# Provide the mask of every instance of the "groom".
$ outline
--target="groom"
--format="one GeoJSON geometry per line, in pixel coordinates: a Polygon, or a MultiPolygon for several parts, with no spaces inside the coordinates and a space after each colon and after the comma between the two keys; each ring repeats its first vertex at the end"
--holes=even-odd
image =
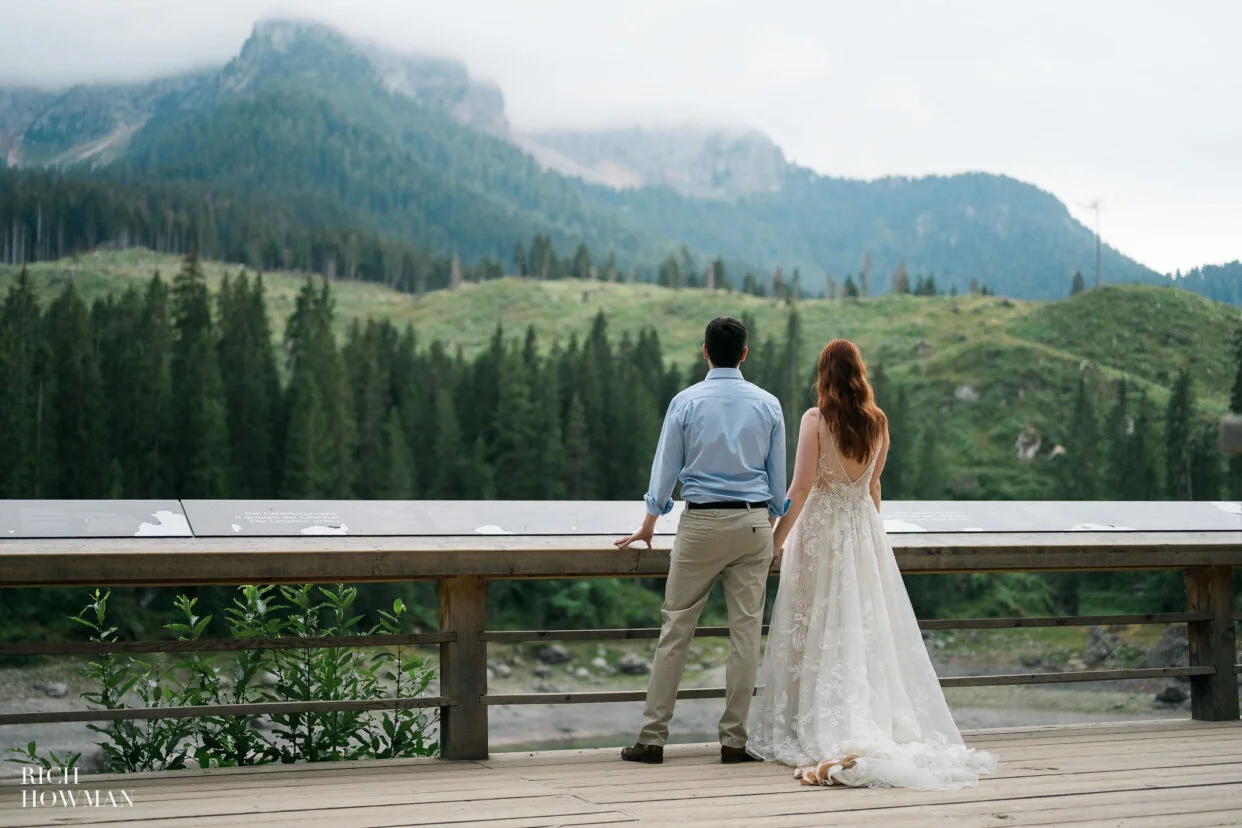
{"type": "Polygon", "coordinates": [[[775,397],[743,379],[738,367],[748,356],[746,329],[738,320],[721,316],[706,326],[703,354],[711,366],[706,379],[675,396],[667,410],[652,469],[645,521],[637,532],[615,542],[620,549],[642,540],[650,548],[656,518],[673,510],[673,486],[680,477],[686,510],[681,517],[672,551],[662,613],[662,629],[653,661],[642,728],[636,745],[622,749],[623,760],[660,765],[680,681],[697,621],[716,578],[722,574],[730,624],[731,650],[726,669],[726,704],[719,725],[722,763],[753,761],[745,749],[747,740],[745,725],[756,681],[767,577],[773,556],[772,523],[787,510],[785,429],[781,405],[775,397]]]}

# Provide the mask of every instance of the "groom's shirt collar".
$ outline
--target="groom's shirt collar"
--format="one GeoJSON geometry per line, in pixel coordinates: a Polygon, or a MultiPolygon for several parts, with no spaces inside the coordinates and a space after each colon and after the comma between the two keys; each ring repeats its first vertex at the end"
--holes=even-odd
{"type": "Polygon", "coordinates": [[[706,380],[731,379],[742,380],[743,376],[739,368],[716,367],[709,370],[706,376],[706,380]]]}

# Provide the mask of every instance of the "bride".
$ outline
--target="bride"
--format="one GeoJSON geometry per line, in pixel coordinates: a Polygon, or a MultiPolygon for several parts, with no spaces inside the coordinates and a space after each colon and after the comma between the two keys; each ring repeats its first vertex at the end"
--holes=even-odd
{"type": "Polygon", "coordinates": [[[818,407],[807,410],[801,422],[788,512],[774,530],[774,545],[779,559],[788,537],[766,649],[758,677],[759,691],[749,714],[749,752],[762,759],[794,766],[803,784],[949,789],[977,784],[979,775],[995,771],[996,757],[965,746],[942,693],[880,517],[880,479],[889,448],[886,416],[876,405],[859,351],[853,343],[838,338],[824,348],[818,362],[818,407]]]}

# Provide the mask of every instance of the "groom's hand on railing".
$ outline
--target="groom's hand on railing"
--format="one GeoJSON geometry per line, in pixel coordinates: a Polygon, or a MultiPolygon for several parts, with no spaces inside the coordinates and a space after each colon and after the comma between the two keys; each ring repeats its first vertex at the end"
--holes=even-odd
{"type": "Polygon", "coordinates": [[[639,530],[627,537],[618,539],[613,543],[619,548],[624,549],[636,542],[641,541],[645,543],[648,549],[652,548],[652,543],[656,519],[655,516],[648,514],[639,530]]]}

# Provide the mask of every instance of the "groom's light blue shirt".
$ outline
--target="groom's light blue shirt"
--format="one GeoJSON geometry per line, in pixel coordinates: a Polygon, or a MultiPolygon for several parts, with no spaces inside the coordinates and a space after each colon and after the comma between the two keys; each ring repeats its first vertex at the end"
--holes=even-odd
{"type": "Polygon", "coordinates": [[[678,477],[682,483],[681,496],[688,502],[708,503],[724,501],[767,502],[770,516],[783,516],[790,506],[786,496],[786,452],[784,419],[779,401],[771,394],[744,380],[738,368],[711,368],[705,380],[686,389],[673,398],[667,410],[653,464],[649,490],[644,499],[649,515],[667,514],[673,507],[672,493],[678,477]]]}

